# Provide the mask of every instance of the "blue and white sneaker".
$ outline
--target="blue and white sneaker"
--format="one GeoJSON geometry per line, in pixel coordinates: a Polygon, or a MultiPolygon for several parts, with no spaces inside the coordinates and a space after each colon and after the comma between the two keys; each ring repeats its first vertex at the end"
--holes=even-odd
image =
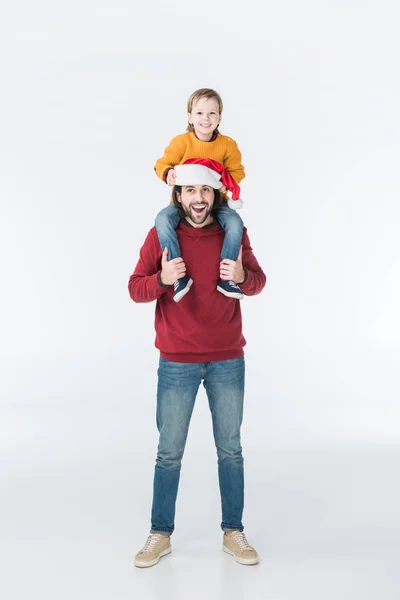
{"type": "Polygon", "coordinates": [[[178,279],[174,282],[174,287],[173,298],[175,302],[179,302],[190,289],[193,282],[194,281],[190,278],[186,276],[178,279]]]}
{"type": "Polygon", "coordinates": [[[217,290],[223,294],[228,297],[237,299],[242,300],[244,296],[240,288],[235,282],[231,281],[227,281],[219,280],[217,287],[217,290]]]}

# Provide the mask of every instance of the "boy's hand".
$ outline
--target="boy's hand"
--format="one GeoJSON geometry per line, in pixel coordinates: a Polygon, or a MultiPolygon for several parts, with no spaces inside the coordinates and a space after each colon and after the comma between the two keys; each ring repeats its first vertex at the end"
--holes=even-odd
{"type": "Polygon", "coordinates": [[[176,178],[176,174],[174,169],[173,168],[169,170],[167,174],[166,183],[170,186],[174,186],[175,184],[176,178]]]}
{"type": "Polygon", "coordinates": [[[223,185],[219,188],[219,192],[222,194],[226,192],[227,190],[227,188],[223,185]]]}
{"type": "Polygon", "coordinates": [[[224,281],[233,281],[237,284],[243,283],[245,278],[245,274],[244,269],[242,263],[242,245],[239,252],[238,259],[235,261],[228,259],[224,259],[220,264],[220,278],[224,281]]]}
{"type": "Polygon", "coordinates": [[[186,272],[186,267],[184,262],[182,258],[180,257],[168,261],[168,249],[166,246],[162,254],[161,267],[161,272],[160,276],[161,280],[164,285],[172,285],[176,280],[185,276],[186,272]]]}

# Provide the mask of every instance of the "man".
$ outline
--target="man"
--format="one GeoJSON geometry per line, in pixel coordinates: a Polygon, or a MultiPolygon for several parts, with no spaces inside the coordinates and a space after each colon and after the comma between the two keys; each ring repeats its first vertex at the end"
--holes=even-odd
{"type": "Polygon", "coordinates": [[[216,286],[219,278],[239,284],[243,293],[249,296],[259,294],[265,285],[266,277],[253,254],[247,232],[243,229],[242,246],[238,259],[219,261],[225,231],[218,224],[214,211],[222,200],[218,190],[221,186],[221,175],[202,165],[189,164],[176,167],[176,183],[172,195],[173,201],[180,210],[181,221],[176,229],[183,257],[168,261],[168,248],[161,251],[155,227],[150,230],[140,252],[140,258],[128,285],[130,296],[135,303],[157,300],[155,314],[156,346],[160,351],[157,397],[157,425],[160,435],[155,469],[150,534],[144,546],[136,555],[135,562],[136,567],[150,567],[171,551],[170,537],[174,530],[175,507],[182,461],[191,416],[199,386],[202,380],[208,397],[218,458],[218,470],[222,509],[223,550],[231,554],[240,564],[256,564],[259,560],[257,553],[248,543],[243,531],[242,517],[244,500],[243,460],[240,436],[243,409],[245,369],[243,348],[246,342],[242,334],[240,301],[218,293],[216,286]],[[177,304],[173,298],[173,283],[185,274],[187,269],[193,279],[191,291],[177,304]]]}

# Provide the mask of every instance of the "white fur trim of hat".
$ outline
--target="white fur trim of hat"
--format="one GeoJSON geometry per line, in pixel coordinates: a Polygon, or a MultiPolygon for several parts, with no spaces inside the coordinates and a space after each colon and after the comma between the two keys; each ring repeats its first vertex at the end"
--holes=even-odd
{"type": "Polygon", "coordinates": [[[198,164],[184,164],[182,165],[176,165],[174,168],[176,176],[175,185],[183,186],[198,185],[208,185],[218,190],[221,186],[221,175],[209,168],[198,164]]]}
{"type": "Polygon", "coordinates": [[[234,210],[238,210],[243,207],[244,202],[243,201],[240,197],[236,200],[234,200],[230,198],[231,199],[228,199],[227,203],[230,208],[234,210]]]}

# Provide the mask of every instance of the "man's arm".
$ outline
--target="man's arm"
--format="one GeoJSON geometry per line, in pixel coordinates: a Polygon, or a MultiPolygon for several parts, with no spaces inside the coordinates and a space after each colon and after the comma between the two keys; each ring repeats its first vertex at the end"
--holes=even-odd
{"type": "Polygon", "coordinates": [[[263,289],[266,283],[266,276],[254,255],[246,229],[244,227],[242,241],[242,264],[244,271],[244,281],[238,283],[242,292],[246,295],[250,296],[259,294],[263,289]]]}
{"type": "Polygon", "coordinates": [[[161,272],[161,249],[154,227],[148,234],[144,243],[140,251],[140,257],[133,273],[130,277],[128,284],[128,288],[131,299],[135,302],[150,302],[159,298],[165,293],[169,286],[164,286],[161,282],[160,274],[161,272]]]}

